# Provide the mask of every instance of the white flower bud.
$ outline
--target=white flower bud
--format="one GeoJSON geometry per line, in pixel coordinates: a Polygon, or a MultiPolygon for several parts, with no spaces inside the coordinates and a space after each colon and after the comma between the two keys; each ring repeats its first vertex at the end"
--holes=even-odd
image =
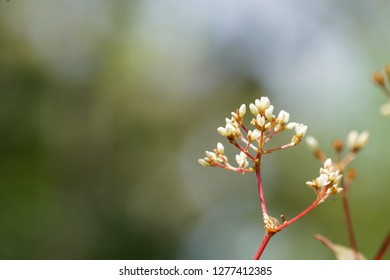
{"type": "Polygon", "coordinates": [[[218,127],[217,131],[223,136],[227,137],[228,136],[227,131],[225,127],[218,127]]]}
{"type": "Polygon", "coordinates": [[[323,187],[327,186],[330,182],[328,176],[324,174],[320,174],[320,175],[316,180],[318,187],[322,188],[323,187]]]}
{"type": "Polygon", "coordinates": [[[269,108],[268,107],[265,111],[265,117],[266,117],[268,121],[272,121],[272,120],[274,116],[273,117],[273,112],[274,106],[272,105],[270,105],[269,108]]]}
{"type": "Polygon", "coordinates": [[[342,192],[343,190],[343,188],[340,188],[336,186],[334,186],[330,188],[325,192],[328,194],[337,194],[342,192]]]}
{"type": "Polygon", "coordinates": [[[258,99],[256,99],[255,101],[255,105],[259,110],[261,106],[261,101],[258,99]]]}
{"type": "Polygon", "coordinates": [[[208,162],[204,159],[198,159],[198,163],[203,166],[205,167],[210,166],[209,162],[208,162]]]}
{"type": "Polygon", "coordinates": [[[318,150],[319,146],[318,141],[313,137],[309,135],[309,136],[306,137],[306,142],[310,148],[310,149],[314,150],[312,151],[318,150]]]}
{"type": "Polygon", "coordinates": [[[292,122],[288,123],[285,127],[285,129],[290,130],[296,127],[297,123],[295,122],[292,122]]]}
{"type": "Polygon", "coordinates": [[[251,103],[249,106],[249,108],[252,114],[256,116],[259,112],[258,109],[255,104],[251,103]]]}
{"type": "Polygon", "coordinates": [[[314,181],[307,181],[306,184],[311,187],[317,188],[317,183],[314,181]]]}
{"type": "Polygon", "coordinates": [[[280,123],[288,123],[289,119],[289,113],[283,110],[281,110],[278,116],[278,118],[277,118],[280,123]]]}
{"type": "Polygon", "coordinates": [[[239,109],[239,115],[241,118],[245,115],[246,111],[246,105],[244,104],[242,104],[239,109]]]}
{"type": "Polygon", "coordinates": [[[256,116],[256,118],[257,124],[261,127],[263,127],[264,126],[266,121],[264,117],[259,114],[256,116]]]}
{"type": "Polygon", "coordinates": [[[247,136],[248,141],[250,141],[254,140],[252,136],[252,132],[253,133],[250,129],[249,131],[248,129],[247,136]]]}
{"type": "MultiPolygon", "coordinates": [[[[338,174],[334,180],[335,184],[338,184],[336,185],[340,184],[341,180],[343,176],[341,173],[339,176],[338,174]]],[[[339,171],[338,169],[337,171],[339,171]]]]}
{"type": "Polygon", "coordinates": [[[205,152],[208,158],[213,159],[217,159],[216,154],[213,152],[207,151],[205,152]]]}
{"type": "Polygon", "coordinates": [[[223,143],[222,145],[219,141],[217,144],[217,150],[220,154],[224,154],[224,148],[223,143]]]}
{"type": "Polygon", "coordinates": [[[261,132],[259,130],[255,129],[254,131],[249,130],[247,136],[247,137],[249,141],[258,140],[256,139],[260,138],[261,132]]]}
{"type": "Polygon", "coordinates": [[[324,163],[324,168],[330,170],[332,169],[332,162],[331,158],[328,158],[324,163]]]}
{"type": "Polygon", "coordinates": [[[350,148],[355,152],[356,152],[362,148],[367,142],[369,137],[369,132],[367,131],[363,131],[363,132],[359,134],[356,130],[354,130],[350,132],[347,137],[347,143],[350,148]]]}
{"type": "Polygon", "coordinates": [[[388,102],[384,104],[380,107],[380,114],[384,116],[390,116],[390,102],[388,102]]]}
{"type": "Polygon", "coordinates": [[[245,153],[241,152],[239,153],[241,154],[236,155],[236,160],[240,168],[246,168],[249,164],[247,160],[247,155],[245,153]]]}
{"type": "Polygon", "coordinates": [[[308,127],[307,126],[303,124],[298,124],[298,122],[295,126],[295,135],[300,138],[302,138],[306,133],[308,127]]]}
{"type": "Polygon", "coordinates": [[[268,97],[261,97],[259,104],[259,105],[258,107],[256,102],[256,105],[260,111],[263,111],[269,108],[270,106],[270,99],[269,101],[268,97]]]}
{"type": "Polygon", "coordinates": [[[332,162],[330,158],[328,158],[324,163],[324,167],[320,169],[320,174],[316,179],[311,181],[312,182],[306,182],[307,185],[316,189],[323,188],[327,188],[326,193],[329,194],[334,194],[338,193],[343,189],[338,187],[338,185],[341,181],[342,177],[342,175],[339,170],[333,171],[333,167],[332,162]]]}
{"type": "Polygon", "coordinates": [[[347,138],[347,143],[349,147],[353,149],[357,141],[358,136],[358,132],[356,130],[352,130],[348,135],[347,138]]]}
{"type": "Polygon", "coordinates": [[[226,132],[228,136],[232,135],[236,129],[235,128],[232,124],[228,123],[226,126],[226,132]]]}
{"type": "Polygon", "coordinates": [[[368,131],[364,131],[358,136],[357,143],[359,147],[361,147],[365,145],[368,141],[369,136],[369,132],[368,131]]]}

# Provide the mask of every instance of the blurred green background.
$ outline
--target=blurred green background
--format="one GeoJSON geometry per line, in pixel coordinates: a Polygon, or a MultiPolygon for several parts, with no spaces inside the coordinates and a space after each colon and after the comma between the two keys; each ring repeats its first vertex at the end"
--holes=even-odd
{"type": "MultiPolygon", "coordinates": [[[[352,164],[359,172],[349,197],[359,248],[369,259],[373,257],[389,228],[389,162],[390,120],[380,116],[378,110],[386,97],[371,82],[371,73],[390,62],[390,1],[333,1],[197,0],[191,1],[169,0],[110,1],[98,0],[0,0],[0,259],[252,259],[264,234],[254,174],[243,175],[197,165],[197,161],[220,140],[231,153],[236,152],[216,131],[235,108],[266,94],[278,113],[282,108],[290,113],[290,119],[308,125],[308,134],[315,136],[326,151],[331,152],[330,142],[336,137],[345,138],[350,130],[370,130],[370,141],[352,164]]],[[[271,215],[291,218],[312,202],[314,194],[304,183],[318,176],[320,164],[312,156],[307,146],[303,143],[296,147],[264,157],[263,170],[265,193],[271,215]]],[[[306,217],[274,237],[264,253],[263,259],[332,259],[333,255],[312,237],[317,232],[337,243],[348,245],[340,198],[336,197],[327,201],[306,217]]],[[[274,140],[284,143],[291,135],[274,140]]]]}

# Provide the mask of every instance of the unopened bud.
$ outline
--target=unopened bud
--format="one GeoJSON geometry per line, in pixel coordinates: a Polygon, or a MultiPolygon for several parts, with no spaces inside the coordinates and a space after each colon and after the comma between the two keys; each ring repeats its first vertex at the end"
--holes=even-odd
{"type": "Polygon", "coordinates": [[[338,153],[342,152],[344,145],[343,141],[342,140],[337,138],[337,140],[336,138],[333,142],[333,146],[334,150],[338,153]]]}
{"type": "Polygon", "coordinates": [[[357,175],[356,169],[352,168],[350,168],[349,170],[348,168],[347,175],[347,179],[351,181],[355,179],[356,177],[356,173],[357,175]]]}
{"type": "Polygon", "coordinates": [[[246,112],[246,105],[244,104],[243,103],[240,107],[238,112],[240,117],[242,118],[245,114],[246,112]]]}
{"type": "Polygon", "coordinates": [[[382,87],[385,87],[385,78],[383,74],[379,71],[376,71],[373,75],[373,81],[377,84],[382,87]]]}
{"type": "Polygon", "coordinates": [[[249,108],[252,114],[256,116],[259,112],[258,109],[255,104],[251,103],[249,106],[249,108]]]}
{"type": "Polygon", "coordinates": [[[210,163],[204,159],[198,159],[198,163],[203,166],[205,167],[210,166],[210,163]]]}
{"type": "Polygon", "coordinates": [[[224,154],[224,148],[223,143],[222,145],[219,141],[217,144],[217,150],[220,154],[224,154]]]}

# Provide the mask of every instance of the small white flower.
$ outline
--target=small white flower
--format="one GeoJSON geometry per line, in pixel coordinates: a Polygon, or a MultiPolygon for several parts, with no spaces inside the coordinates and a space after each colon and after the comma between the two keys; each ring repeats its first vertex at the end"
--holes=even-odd
{"type": "Polygon", "coordinates": [[[248,140],[251,141],[259,139],[261,135],[261,132],[259,130],[255,129],[254,131],[249,130],[247,136],[248,140]]]}
{"type": "Polygon", "coordinates": [[[353,131],[350,131],[347,137],[347,143],[350,148],[354,148],[355,145],[357,141],[358,136],[358,132],[355,130],[351,130],[353,131]]]}
{"type": "Polygon", "coordinates": [[[252,103],[249,105],[249,108],[252,114],[256,116],[257,116],[258,113],[259,115],[259,111],[256,105],[252,103]]]}
{"type": "Polygon", "coordinates": [[[388,101],[388,102],[382,105],[381,104],[380,110],[380,114],[384,116],[390,116],[390,101],[388,101]]]}
{"type": "Polygon", "coordinates": [[[359,134],[356,130],[354,130],[350,132],[347,137],[347,143],[350,148],[355,152],[359,151],[368,141],[369,136],[369,132],[367,131],[363,131],[363,132],[359,134]]]}
{"type": "Polygon", "coordinates": [[[317,183],[314,181],[307,181],[306,184],[311,187],[316,188],[317,188],[317,183]]]}
{"type": "Polygon", "coordinates": [[[217,157],[215,153],[213,152],[207,151],[205,152],[207,157],[214,160],[217,160],[217,157]]]}
{"type": "Polygon", "coordinates": [[[310,136],[310,135],[306,137],[306,142],[310,148],[310,149],[314,151],[318,150],[319,146],[317,139],[312,136],[310,136]]]}
{"type": "Polygon", "coordinates": [[[315,179],[309,182],[306,182],[306,184],[313,188],[318,190],[322,188],[327,188],[326,193],[330,194],[334,194],[339,193],[342,189],[337,186],[341,183],[342,176],[339,170],[334,171],[334,168],[332,164],[332,161],[329,157],[324,163],[324,167],[320,169],[320,175],[315,179]]]}
{"type": "Polygon", "coordinates": [[[382,116],[390,116],[390,102],[386,102],[386,103],[382,105],[379,109],[379,113],[380,112],[382,116]]]}
{"type": "Polygon", "coordinates": [[[300,138],[302,138],[305,134],[307,130],[307,126],[303,124],[298,124],[298,122],[295,126],[295,135],[300,138]]]}
{"type": "Polygon", "coordinates": [[[257,124],[261,127],[263,127],[264,126],[266,121],[264,117],[259,114],[258,114],[256,118],[257,124]]]}
{"type": "Polygon", "coordinates": [[[256,105],[260,111],[264,112],[265,110],[269,108],[271,104],[270,103],[270,99],[269,101],[268,97],[261,97],[259,104],[256,103],[256,105]]]}
{"type": "Polygon", "coordinates": [[[198,159],[198,163],[203,166],[205,167],[210,166],[210,163],[204,159],[198,159]]]}
{"type": "Polygon", "coordinates": [[[324,168],[328,170],[331,170],[332,168],[332,162],[331,158],[328,158],[324,163],[324,168]]]}
{"type": "Polygon", "coordinates": [[[271,106],[270,101],[268,98],[269,97],[261,97],[260,99],[256,99],[254,103],[255,104],[251,103],[249,106],[251,113],[256,116],[258,113],[264,114],[265,110],[269,108],[271,106]]]}
{"type": "MultiPolygon", "coordinates": [[[[334,181],[336,185],[340,184],[341,182],[341,180],[343,176],[344,175],[340,174],[336,176],[333,181],[334,181]]],[[[337,171],[339,171],[338,169],[337,171]]]]}
{"type": "Polygon", "coordinates": [[[273,105],[270,105],[269,108],[266,109],[264,114],[268,121],[272,121],[272,120],[274,117],[273,113],[274,107],[273,105]]]}
{"type": "Polygon", "coordinates": [[[224,154],[224,148],[223,143],[222,145],[219,141],[217,144],[217,150],[220,154],[224,154]]]}
{"type": "Polygon", "coordinates": [[[218,127],[217,131],[223,136],[227,137],[228,135],[225,127],[218,127]]]}
{"type": "Polygon", "coordinates": [[[279,122],[283,124],[287,124],[289,120],[289,113],[283,110],[281,110],[279,114],[277,119],[278,121],[279,122]]]}
{"type": "Polygon", "coordinates": [[[261,104],[261,103],[260,99],[256,99],[255,102],[255,106],[256,106],[258,110],[260,110],[261,104]]]}
{"type": "Polygon", "coordinates": [[[238,164],[240,168],[244,168],[248,167],[249,163],[247,160],[247,156],[244,152],[240,152],[240,154],[236,155],[236,159],[237,163],[238,164]]]}
{"type": "Polygon", "coordinates": [[[228,135],[229,136],[233,134],[234,134],[235,129],[236,130],[234,126],[232,124],[228,123],[227,125],[226,123],[226,132],[228,135]]]}
{"type": "Polygon", "coordinates": [[[337,187],[333,187],[329,188],[326,192],[328,194],[337,194],[342,192],[343,190],[343,188],[337,187]]]}
{"type": "Polygon", "coordinates": [[[369,132],[367,131],[363,131],[358,137],[357,142],[358,146],[362,147],[363,146],[368,142],[369,134],[369,132]]]}
{"type": "Polygon", "coordinates": [[[246,111],[246,105],[244,104],[242,104],[239,109],[239,115],[241,118],[245,115],[246,111]]]}
{"type": "Polygon", "coordinates": [[[330,183],[329,178],[326,174],[320,174],[320,175],[316,180],[318,187],[322,188],[326,186],[330,183]]]}
{"type": "Polygon", "coordinates": [[[291,126],[294,125],[293,127],[295,127],[295,134],[292,139],[291,142],[292,144],[296,145],[300,143],[307,130],[307,126],[303,124],[295,123],[290,123],[286,126],[284,127],[287,129],[292,129],[291,126]]]}
{"type": "Polygon", "coordinates": [[[225,118],[225,120],[226,124],[230,124],[234,126],[236,125],[236,122],[234,118],[233,119],[227,118],[225,118]]]}
{"type": "Polygon", "coordinates": [[[234,120],[235,118],[235,120],[239,118],[239,115],[235,112],[231,112],[231,114],[233,118],[234,120]]]}
{"type": "Polygon", "coordinates": [[[288,123],[285,127],[285,129],[290,130],[296,127],[297,123],[295,122],[292,122],[288,123]]]}

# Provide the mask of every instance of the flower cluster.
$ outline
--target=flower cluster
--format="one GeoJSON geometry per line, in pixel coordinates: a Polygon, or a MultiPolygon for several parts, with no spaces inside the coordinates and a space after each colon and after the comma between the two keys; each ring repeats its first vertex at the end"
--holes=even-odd
{"type": "Polygon", "coordinates": [[[231,117],[224,119],[226,123],[224,127],[220,126],[217,130],[221,135],[227,138],[230,143],[237,147],[241,151],[236,156],[237,168],[230,165],[227,158],[224,154],[224,149],[222,144],[218,143],[217,148],[212,152],[206,151],[206,157],[198,160],[199,163],[204,166],[214,166],[240,172],[253,172],[254,168],[248,168],[249,164],[248,159],[254,162],[258,161],[262,154],[266,154],[278,150],[294,146],[300,143],[307,130],[307,126],[303,124],[294,122],[289,122],[290,116],[285,110],[281,110],[278,115],[274,115],[274,107],[270,102],[269,97],[262,97],[249,105],[249,110],[253,116],[250,122],[252,128],[248,129],[244,122],[244,116],[247,111],[246,105],[242,104],[236,111],[231,113],[231,117]],[[264,145],[276,135],[285,130],[293,130],[294,128],[295,132],[290,142],[284,145],[275,148],[265,149],[264,145]]]}
{"type": "MultiPolygon", "coordinates": [[[[199,165],[217,167],[237,172],[255,172],[260,205],[265,229],[265,235],[256,253],[254,260],[260,258],[272,236],[299,220],[327,199],[329,196],[340,193],[343,201],[343,207],[350,241],[352,249],[345,248],[338,245],[334,245],[327,241],[328,247],[335,252],[341,248],[344,252],[347,251],[352,259],[362,259],[356,245],[347,199],[347,195],[352,182],[356,176],[356,170],[348,167],[349,163],[355,159],[357,153],[367,144],[369,137],[369,131],[360,132],[353,130],[349,133],[345,141],[338,139],[333,140],[333,149],[334,155],[333,160],[320,149],[318,141],[312,136],[306,137],[306,141],[313,152],[314,156],[321,161],[323,165],[320,169],[318,177],[305,183],[316,193],[316,199],[300,213],[287,220],[284,215],[280,215],[281,221],[269,215],[263,189],[263,182],[261,172],[261,160],[263,155],[295,146],[301,142],[307,131],[307,125],[290,121],[290,114],[282,109],[278,114],[274,114],[274,107],[267,97],[262,97],[248,106],[250,113],[250,128],[246,123],[244,118],[247,112],[247,106],[243,104],[231,114],[231,117],[225,119],[225,125],[217,128],[218,133],[226,138],[234,146],[239,150],[235,157],[235,166],[230,164],[223,145],[219,142],[213,151],[206,151],[206,157],[198,159],[199,165]],[[270,140],[278,134],[286,130],[294,131],[291,139],[288,143],[275,147],[269,147],[270,140]]],[[[381,114],[390,116],[390,64],[383,71],[375,73],[374,80],[385,92],[388,98],[387,104],[381,106],[381,114]]],[[[389,237],[386,242],[377,256],[382,257],[389,243],[389,237]]]]}
{"type": "Polygon", "coordinates": [[[356,155],[368,141],[369,135],[369,131],[364,131],[360,133],[353,129],[347,136],[346,143],[348,150],[346,154],[342,156],[342,152],[344,151],[344,141],[340,139],[335,139],[333,142],[333,148],[336,155],[336,160],[332,163],[331,159],[327,157],[327,156],[319,147],[318,141],[313,136],[306,136],[306,142],[312,150],[315,157],[323,162],[324,162],[324,168],[321,168],[319,178],[307,183],[309,186],[313,187],[319,196],[319,190],[325,186],[330,185],[327,183],[336,183],[335,187],[330,188],[326,191],[331,194],[338,193],[342,190],[347,191],[356,175],[355,170],[351,168],[347,170],[346,169],[348,165],[356,156],[356,155]],[[341,182],[337,179],[346,171],[346,175],[346,179],[343,183],[343,188],[339,188],[338,185],[341,182]],[[333,167],[336,171],[332,171],[333,167]],[[339,172],[337,174],[331,172],[339,172]],[[334,179],[333,181],[328,179],[334,179]]]}
{"type": "Polygon", "coordinates": [[[351,150],[351,152],[356,153],[368,142],[369,134],[369,132],[367,131],[363,131],[363,132],[359,134],[358,131],[354,130],[353,130],[348,134],[347,138],[347,142],[348,146],[351,150]]]}
{"type": "Polygon", "coordinates": [[[373,81],[383,90],[387,97],[387,102],[380,107],[380,113],[384,116],[390,116],[390,64],[385,67],[384,71],[376,71],[373,76],[373,81]]]}
{"type": "Polygon", "coordinates": [[[206,152],[206,157],[201,159],[198,159],[198,163],[206,167],[208,166],[219,167],[240,172],[248,172],[252,171],[252,169],[248,169],[246,168],[250,165],[247,159],[247,155],[243,152],[241,152],[235,156],[238,167],[234,167],[229,164],[228,159],[224,153],[224,147],[221,143],[217,143],[217,147],[213,152],[207,151],[206,152]]]}
{"type": "Polygon", "coordinates": [[[321,198],[327,194],[333,194],[340,193],[343,189],[339,187],[342,177],[341,173],[340,175],[340,170],[335,170],[335,169],[330,158],[325,161],[323,168],[320,168],[320,175],[315,179],[305,183],[314,189],[318,197],[321,198]]]}
{"type": "MultiPolygon", "coordinates": [[[[346,145],[349,149],[345,156],[341,158],[341,154],[344,150],[344,141],[340,139],[335,139],[333,143],[333,147],[334,151],[339,159],[336,164],[339,170],[343,171],[348,164],[353,160],[358,152],[367,144],[369,137],[369,131],[364,131],[360,133],[356,130],[351,130],[347,136],[346,145]]],[[[326,155],[319,147],[318,141],[310,135],[306,137],[306,142],[313,152],[314,156],[320,160],[324,162],[328,158],[326,155]]]]}

